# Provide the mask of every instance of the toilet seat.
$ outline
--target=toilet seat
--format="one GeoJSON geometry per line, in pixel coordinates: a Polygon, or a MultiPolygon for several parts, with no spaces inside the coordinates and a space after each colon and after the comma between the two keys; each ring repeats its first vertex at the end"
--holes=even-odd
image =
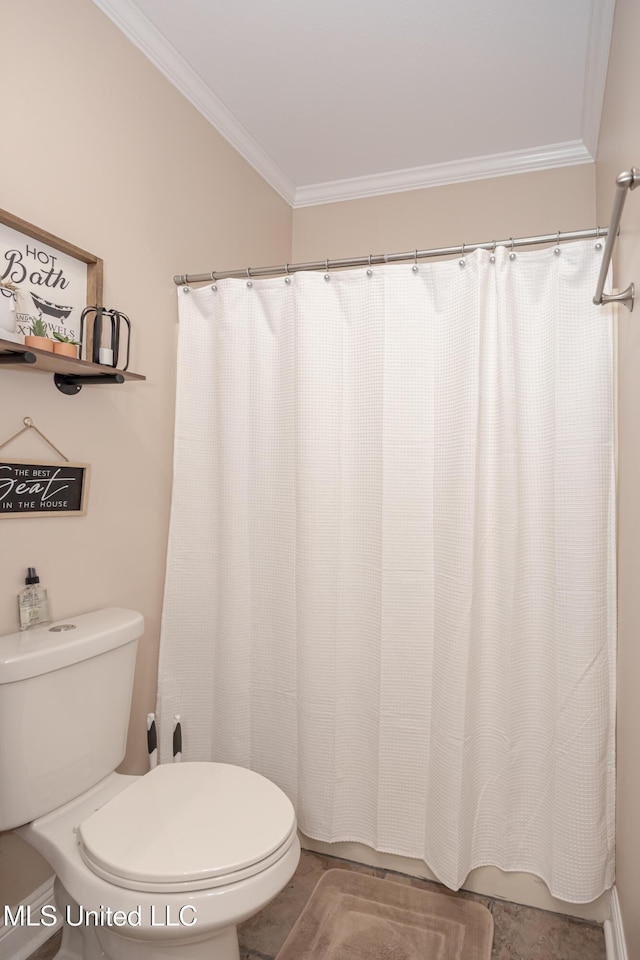
{"type": "Polygon", "coordinates": [[[291,802],[277,786],[258,774],[244,768],[218,763],[182,763],[161,765],[136,781],[81,822],[76,832],[82,858],[91,871],[114,885],[133,890],[163,893],[195,891],[225,885],[256,875],[284,856],[297,837],[295,814],[291,802]]]}

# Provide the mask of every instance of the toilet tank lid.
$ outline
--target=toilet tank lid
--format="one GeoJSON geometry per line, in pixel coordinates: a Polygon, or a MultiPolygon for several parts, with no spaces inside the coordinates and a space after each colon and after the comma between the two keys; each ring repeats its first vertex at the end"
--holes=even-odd
{"type": "Polygon", "coordinates": [[[15,682],[51,672],[98,655],[133,641],[142,635],[144,626],[144,617],[136,611],[119,608],[107,608],[58,621],[24,631],[0,637],[0,684],[15,682]]]}

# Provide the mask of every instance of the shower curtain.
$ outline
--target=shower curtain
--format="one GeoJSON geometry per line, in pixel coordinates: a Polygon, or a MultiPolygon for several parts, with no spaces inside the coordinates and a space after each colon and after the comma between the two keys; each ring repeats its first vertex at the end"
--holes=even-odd
{"type": "Polygon", "coordinates": [[[381,851],[422,859],[445,884],[457,890],[471,869],[484,864],[537,874],[556,897],[577,902],[591,901],[612,884],[614,836],[615,526],[612,324],[610,308],[591,305],[603,251],[588,241],[532,252],[484,251],[456,260],[247,281],[230,279],[201,289],[181,289],[173,499],[161,641],[158,711],[162,761],[170,760],[172,717],[181,714],[184,758],[246,765],[277,783],[292,798],[302,832],[322,841],[359,841],[381,851]]]}

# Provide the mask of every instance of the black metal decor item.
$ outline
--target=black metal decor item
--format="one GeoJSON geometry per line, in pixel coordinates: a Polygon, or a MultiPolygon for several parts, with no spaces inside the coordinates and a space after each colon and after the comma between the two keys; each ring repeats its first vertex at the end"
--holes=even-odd
{"type": "Polygon", "coordinates": [[[86,332],[88,337],[90,325],[92,322],[92,356],[85,358],[96,364],[100,364],[100,350],[102,343],[103,325],[107,322],[111,323],[110,340],[110,348],[112,352],[112,367],[118,367],[121,339],[121,325],[126,323],[126,361],[123,367],[118,368],[127,371],[129,363],[131,331],[131,324],[129,318],[123,313],[115,309],[109,309],[99,306],[85,307],[82,312],[80,320],[80,339],[81,351],[84,344],[86,320],[86,332]]]}

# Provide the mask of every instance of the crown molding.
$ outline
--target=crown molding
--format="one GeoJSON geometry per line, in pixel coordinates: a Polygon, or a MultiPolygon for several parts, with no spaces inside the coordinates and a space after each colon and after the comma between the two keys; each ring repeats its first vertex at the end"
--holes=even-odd
{"type": "Polygon", "coordinates": [[[614,22],[615,0],[592,0],[583,97],[582,140],[589,151],[595,158],[597,151],[606,84],[608,64],[614,22]]]}
{"type": "Polygon", "coordinates": [[[594,162],[603,102],[615,0],[592,0],[585,78],[582,123],[582,139],[524,150],[464,159],[353,178],[296,186],[164,36],[131,0],[92,0],[96,5],[160,71],[292,208],[357,199],[475,180],[550,169],[562,166],[594,162]]]}
{"type": "Polygon", "coordinates": [[[95,4],[215,128],[287,203],[292,205],[295,199],[295,186],[234,115],[204,82],[199,75],[175,49],[169,41],[130,0],[92,0],[95,4]]]}
{"type": "Polygon", "coordinates": [[[577,140],[542,147],[460,160],[355,178],[322,183],[300,187],[296,190],[294,208],[339,201],[350,200],[480,179],[484,179],[592,162],[594,158],[581,140],[577,140]]]}

